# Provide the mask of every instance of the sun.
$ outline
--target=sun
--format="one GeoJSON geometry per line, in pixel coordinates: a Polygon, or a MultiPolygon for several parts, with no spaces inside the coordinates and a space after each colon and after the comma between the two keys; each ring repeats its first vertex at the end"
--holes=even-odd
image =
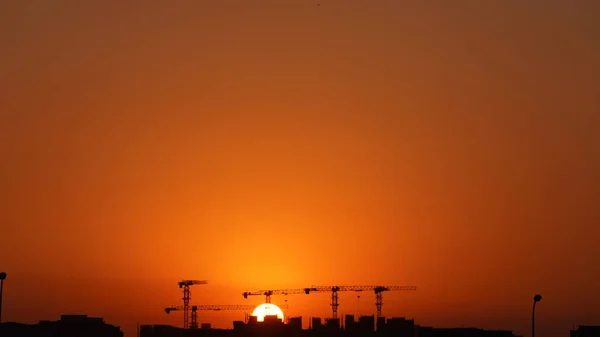
{"type": "Polygon", "coordinates": [[[273,304],[269,303],[265,303],[260,305],[255,308],[252,314],[252,316],[256,316],[258,322],[262,322],[264,321],[264,317],[270,315],[275,315],[280,319],[283,321],[284,317],[284,315],[281,309],[277,306],[273,304]]]}

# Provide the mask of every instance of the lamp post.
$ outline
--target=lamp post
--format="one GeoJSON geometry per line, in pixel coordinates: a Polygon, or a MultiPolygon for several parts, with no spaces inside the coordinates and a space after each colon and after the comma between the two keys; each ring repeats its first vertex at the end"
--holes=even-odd
{"type": "Polygon", "coordinates": [[[533,301],[532,318],[532,337],[535,337],[535,313],[536,303],[540,301],[542,298],[543,297],[539,294],[536,294],[533,299],[534,303],[533,301]]]}
{"type": "Polygon", "coordinates": [[[4,272],[0,272],[0,323],[2,323],[2,299],[3,287],[3,283],[7,276],[8,275],[4,272]]]}

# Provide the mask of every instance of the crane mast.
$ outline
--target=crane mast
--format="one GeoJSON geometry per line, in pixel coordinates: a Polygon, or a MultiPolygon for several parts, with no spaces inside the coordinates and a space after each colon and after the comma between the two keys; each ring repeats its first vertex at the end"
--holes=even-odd
{"type": "Polygon", "coordinates": [[[338,293],[344,291],[355,292],[370,291],[374,292],[376,299],[377,318],[382,317],[382,308],[383,304],[382,293],[388,291],[412,291],[416,290],[416,286],[314,286],[304,288],[294,289],[262,290],[251,292],[243,292],[243,297],[247,299],[250,296],[260,295],[265,296],[265,303],[271,303],[271,295],[309,294],[312,292],[331,292],[331,298],[332,318],[338,318],[338,314],[339,300],[338,293]]]}
{"type": "MultiPolygon", "coordinates": [[[[203,310],[204,311],[211,311],[234,310],[242,310],[247,311],[252,310],[256,307],[253,305],[194,305],[190,307],[191,309],[191,320],[189,328],[194,329],[198,329],[197,316],[197,311],[203,310]]],[[[185,310],[185,306],[172,306],[164,309],[167,314],[169,314],[173,311],[185,310]]],[[[287,305],[285,305],[280,308],[287,308],[287,305]]]]}
{"type": "Polygon", "coordinates": [[[354,292],[371,291],[375,292],[376,300],[377,318],[382,317],[382,308],[383,302],[382,297],[382,293],[386,291],[409,291],[416,290],[416,286],[312,286],[314,287],[304,289],[309,289],[308,293],[312,291],[318,292],[327,291],[331,291],[331,297],[332,317],[337,319],[337,313],[339,305],[338,298],[338,292],[343,291],[352,291],[354,292]]]}
{"type": "Polygon", "coordinates": [[[204,285],[208,283],[206,280],[183,280],[177,283],[180,289],[183,289],[183,303],[184,303],[182,308],[184,312],[184,328],[188,328],[188,324],[190,315],[189,313],[190,309],[189,304],[191,299],[191,295],[190,286],[195,285],[204,285]]]}

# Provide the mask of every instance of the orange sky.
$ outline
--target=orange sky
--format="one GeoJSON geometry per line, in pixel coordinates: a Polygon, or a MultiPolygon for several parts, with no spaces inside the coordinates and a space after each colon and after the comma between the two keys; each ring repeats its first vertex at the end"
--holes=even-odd
{"type": "MultiPolygon", "coordinates": [[[[600,324],[599,266],[600,131],[600,30],[598,1],[474,1],[322,0],[319,8],[314,1],[286,0],[147,1],[137,4],[121,1],[1,1],[0,7],[0,269],[7,272],[3,320],[30,322],[57,318],[62,313],[90,313],[122,326],[130,337],[136,322],[181,324],[181,314],[166,316],[161,309],[180,302],[176,282],[183,278],[208,279],[211,284],[193,288],[193,302],[209,304],[260,303],[260,298],[243,299],[240,292],[262,288],[301,287],[317,284],[391,284],[419,286],[418,292],[384,294],[384,314],[413,317],[421,324],[511,329],[528,336],[532,295],[539,291],[545,296],[538,308],[540,334],[564,337],[572,324],[600,324]]],[[[327,294],[288,297],[289,314],[326,317],[331,311],[327,294]]],[[[340,313],[374,314],[374,297],[342,294],[340,313]]],[[[224,328],[244,313],[222,312],[205,314],[204,319],[224,328]]]]}

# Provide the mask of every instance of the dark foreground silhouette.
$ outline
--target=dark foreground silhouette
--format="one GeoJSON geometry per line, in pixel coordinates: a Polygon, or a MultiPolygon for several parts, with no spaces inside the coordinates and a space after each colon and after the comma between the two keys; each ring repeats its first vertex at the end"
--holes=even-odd
{"type": "Polygon", "coordinates": [[[37,324],[33,325],[17,323],[4,323],[0,324],[0,336],[3,337],[123,337],[123,333],[119,327],[108,324],[101,318],[91,318],[85,315],[62,315],[60,321],[41,321],[37,324]]]}
{"type": "MultiPolygon", "coordinates": [[[[255,317],[250,317],[248,322],[234,321],[234,329],[212,329],[209,324],[202,324],[200,329],[186,329],[163,325],[143,325],[140,329],[140,337],[237,337],[274,336],[323,337],[327,336],[348,337],[387,336],[404,337],[517,337],[510,331],[485,330],[474,328],[435,328],[416,325],[413,320],[402,318],[381,318],[377,321],[374,316],[362,316],[356,322],[353,315],[347,315],[342,325],[339,319],[326,319],[324,325],[320,318],[313,318],[309,321],[310,329],[302,330],[302,317],[293,317],[285,324],[274,316],[266,316],[264,322],[257,322],[255,317]]],[[[84,315],[63,315],[59,321],[42,321],[38,324],[33,325],[16,323],[0,323],[0,337],[123,337],[123,333],[119,327],[108,324],[101,318],[91,318],[84,315]]],[[[570,332],[570,337],[600,337],[600,326],[581,326],[570,332]]]]}
{"type": "Polygon", "coordinates": [[[165,337],[170,336],[174,337],[235,336],[243,337],[266,336],[288,336],[323,337],[328,336],[351,337],[377,336],[414,337],[452,337],[456,336],[473,337],[512,337],[516,336],[510,331],[491,331],[472,328],[450,329],[440,329],[415,325],[414,321],[403,318],[392,318],[386,319],[382,317],[376,320],[374,316],[362,316],[356,322],[353,315],[347,315],[342,326],[339,319],[326,319],[324,325],[320,318],[312,318],[309,322],[311,327],[307,330],[302,330],[302,317],[291,318],[286,325],[275,316],[266,316],[264,322],[257,322],[255,317],[250,316],[249,322],[235,321],[233,330],[210,329],[205,324],[206,329],[185,329],[162,325],[142,326],[140,330],[140,337],[165,337]]]}

